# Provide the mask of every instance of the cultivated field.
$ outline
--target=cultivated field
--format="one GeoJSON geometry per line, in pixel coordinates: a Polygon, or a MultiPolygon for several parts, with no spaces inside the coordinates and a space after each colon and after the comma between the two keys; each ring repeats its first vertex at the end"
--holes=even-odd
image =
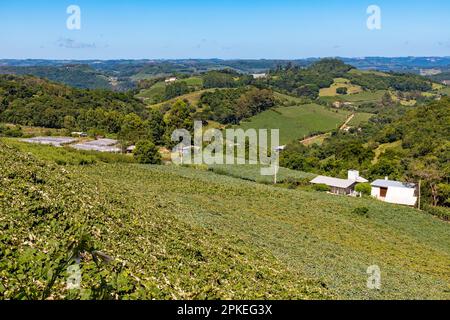
{"type": "MultiPolygon", "coordinates": [[[[340,95],[335,91],[339,88],[343,88],[341,87],[347,88],[348,92],[347,90],[348,95],[356,94],[362,92],[363,90],[360,86],[354,85],[350,82],[350,80],[342,78],[336,78],[335,80],[334,78],[334,83],[328,88],[324,88],[320,90],[320,96],[322,97],[331,96],[335,96],[340,95]]],[[[345,96],[347,95],[342,95],[345,96]]]]}
{"type": "Polygon", "coordinates": [[[285,189],[246,181],[191,168],[168,166],[150,166],[131,164],[98,164],[65,168],[44,162],[0,144],[0,213],[1,250],[13,247],[18,250],[7,251],[8,259],[1,259],[0,279],[10,279],[1,290],[7,297],[20,298],[20,288],[27,288],[28,297],[42,297],[44,285],[55,279],[50,291],[54,298],[65,296],[65,275],[58,269],[68,256],[69,248],[82,248],[83,285],[87,290],[82,293],[88,298],[100,293],[94,284],[103,279],[108,286],[100,294],[132,298],[194,299],[213,298],[275,298],[420,299],[450,299],[450,224],[413,209],[387,204],[370,199],[333,196],[321,193],[285,189]],[[378,265],[382,273],[382,290],[367,289],[367,267],[378,265]],[[96,266],[90,257],[89,250],[100,251],[114,258],[114,264],[96,266]],[[9,276],[19,268],[24,278],[18,282],[9,276]],[[369,208],[368,216],[361,216],[354,210],[361,207],[369,208]]]}
{"type": "Polygon", "coordinates": [[[312,133],[329,131],[337,128],[344,123],[350,112],[342,110],[332,110],[316,104],[309,104],[307,105],[275,108],[264,112],[253,117],[246,121],[241,122],[239,127],[245,129],[280,129],[280,143],[285,144],[295,140],[302,139],[312,133]]]}

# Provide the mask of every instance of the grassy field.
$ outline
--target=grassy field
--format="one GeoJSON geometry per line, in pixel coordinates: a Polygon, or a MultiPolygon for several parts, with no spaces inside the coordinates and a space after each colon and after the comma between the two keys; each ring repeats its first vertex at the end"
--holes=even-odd
{"type": "Polygon", "coordinates": [[[446,87],[440,90],[439,89],[439,93],[444,94],[450,96],[450,86],[446,86],[446,87]]]}
{"type": "MultiPolygon", "coordinates": [[[[21,288],[28,287],[25,297],[36,291],[40,293],[66,256],[72,242],[89,237],[89,245],[84,241],[82,259],[84,296],[91,297],[103,276],[107,284],[106,297],[180,299],[229,298],[304,298],[383,299],[450,299],[450,224],[413,209],[388,204],[365,198],[340,197],[320,193],[278,188],[184,167],[125,164],[100,164],[70,168],[51,165],[9,148],[0,143],[0,212],[0,250],[15,248],[0,258],[0,280],[9,279],[0,290],[7,297],[20,297],[21,288]],[[90,246],[115,258],[115,265],[95,266],[86,251],[90,246]],[[367,289],[367,267],[377,265],[381,268],[382,290],[367,289]],[[368,216],[360,216],[354,210],[361,207],[369,208],[368,216]],[[8,276],[10,271],[24,276],[20,282],[8,276]],[[38,254],[43,250],[50,253],[38,254]]],[[[65,297],[63,274],[56,274],[56,281],[51,293],[53,298],[65,297]]]]}
{"type": "Polygon", "coordinates": [[[190,103],[194,105],[198,103],[203,93],[211,91],[213,91],[216,89],[206,89],[197,91],[184,95],[175,98],[161,103],[151,105],[150,107],[156,109],[157,109],[168,103],[173,103],[177,101],[178,100],[186,100],[190,103]]]}
{"type": "Polygon", "coordinates": [[[349,116],[350,112],[341,110],[337,111],[331,110],[316,104],[310,104],[306,105],[277,108],[266,111],[251,118],[247,121],[241,123],[239,127],[243,129],[280,129],[280,143],[285,144],[297,139],[303,139],[303,137],[315,132],[323,132],[333,130],[340,126],[345,120],[349,116]]]}
{"type": "Polygon", "coordinates": [[[165,90],[166,86],[165,82],[158,82],[148,89],[141,90],[136,96],[139,98],[148,99],[150,100],[155,98],[159,96],[159,97],[163,97],[165,93],[165,90]]]}
{"type": "Polygon", "coordinates": [[[378,71],[372,70],[363,70],[353,69],[349,71],[350,74],[361,75],[365,75],[370,74],[374,75],[381,76],[389,77],[390,75],[386,73],[378,71]]]}
{"type": "MultiPolygon", "coordinates": [[[[165,81],[162,81],[155,84],[148,89],[141,90],[135,97],[141,98],[148,102],[152,103],[156,99],[164,97],[166,85],[165,81]]],[[[186,82],[188,86],[192,88],[197,90],[203,88],[203,79],[199,77],[191,77],[189,78],[177,80],[180,81],[186,82]]]]}
{"type": "MultiPolygon", "coordinates": [[[[363,91],[361,87],[356,85],[353,85],[348,79],[340,78],[336,78],[335,80],[334,78],[334,83],[328,88],[324,88],[320,90],[320,96],[322,97],[331,96],[335,96],[340,95],[335,91],[339,88],[343,87],[347,88],[348,95],[356,94],[361,92],[363,91]]],[[[344,97],[346,96],[345,94],[344,97]]]]}
{"type": "Polygon", "coordinates": [[[373,115],[373,114],[368,113],[364,113],[360,112],[361,113],[356,113],[354,117],[352,119],[348,124],[348,126],[352,127],[356,127],[359,126],[364,123],[367,123],[373,115]]]}

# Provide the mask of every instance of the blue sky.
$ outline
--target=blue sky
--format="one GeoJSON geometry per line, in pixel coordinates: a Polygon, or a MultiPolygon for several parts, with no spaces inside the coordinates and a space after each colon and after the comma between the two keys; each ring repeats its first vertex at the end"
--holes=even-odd
{"type": "Polygon", "coordinates": [[[450,56],[450,1],[446,0],[375,0],[371,1],[351,0],[279,1],[257,0],[173,0],[169,1],[137,0],[120,1],[116,0],[57,0],[38,0],[12,1],[0,0],[0,58],[94,59],[141,58],[153,59],[160,58],[276,58],[285,59],[332,56],[358,57],[363,56],[450,56]],[[381,8],[382,30],[369,30],[366,26],[368,5],[376,4],[381,8]],[[70,30],[66,29],[67,7],[73,4],[81,7],[81,30],[70,30]]]}

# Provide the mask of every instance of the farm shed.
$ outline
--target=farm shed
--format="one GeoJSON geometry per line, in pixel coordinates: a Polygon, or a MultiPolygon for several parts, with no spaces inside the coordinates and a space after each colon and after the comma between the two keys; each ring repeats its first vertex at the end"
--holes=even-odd
{"type": "Polygon", "coordinates": [[[118,142],[117,140],[111,139],[97,139],[99,140],[95,140],[78,144],[72,145],[72,147],[78,150],[92,151],[105,152],[115,153],[119,153],[123,150],[117,146],[118,142]]]}
{"type": "Polygon", "coordinates": [[[326,185],[330,187],[332,193],[342,195],[350,195],[354,194],[354,188],[357,183],[363,183],[368,182],[368,180],[359,176],[359,171],[353,170],[348,170],[348,179],[343,179],[324,176],[318,176],[310,182],[313,184],[322,184],[326,185]]]}
{"type": "Polygon", "coordinates": [[[389,180],[387,178],[383,180],[377,180],[372,183],[371,195],[379,200],[391,203],[411,206],[415,206],[417,202],[417,189],[415,184],[407,183],[396,181],[389,180]]]}
{"type": "Polygon", "coordinates": [[[25,139],[21,139],[21,141],[28,143],[33,143],[38,144],[49,145],[57,147],[61,147],[64,145],[73,143],[77,141],[76,139],[69,137],[32,137],[34,138],[25,139]]]}
{"type": "Polygon", "coordinates": [[[321,184],[329,186],[331,188],[331,192],[335,194],[344,195],[350,195],[354,190],[354,186],[355,186],[357,182],[352,180],[336,178],[324,176],[319,176],[317,177],[310,182],[313,184],[321,184]]]}

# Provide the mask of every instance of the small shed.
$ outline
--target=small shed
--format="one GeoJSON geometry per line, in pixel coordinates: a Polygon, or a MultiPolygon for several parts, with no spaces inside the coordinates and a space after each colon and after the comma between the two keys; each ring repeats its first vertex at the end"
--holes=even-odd
{"type": "Polygon", "coordinates": [[[371,192],[371,196],[385,202],[404,205],[411,206],[415,206],[418,200],[417,193],[417,187],[415,184],[389,180],[388,178],[387,178],[374,181],[371,185],[372,187],[371,192]]]}
{"type": "Polygon", "coordinates": [[[332,193],[342,195],[355,195],[355,192],[354,192],[356,184],[368,182],[368,180],[364,178],[359,176],[359,171],[355,170],[349,170],[347,179],[343,179],[324,176],[318,176],[310,182],[313,184],[322,184],[326,185],[330,187],[332,193]]]}
{"type": "Polygon", "coordinates": [[[319,176],[317,177],[310,182],[313,184],[321,184],[329,186],[331,188],[331,192],[335,194],[344,195],[349,195],[353,193],[355,185],[357,184],[357,182],[352,180],[336,178],[324,176],[319,176]]]}

